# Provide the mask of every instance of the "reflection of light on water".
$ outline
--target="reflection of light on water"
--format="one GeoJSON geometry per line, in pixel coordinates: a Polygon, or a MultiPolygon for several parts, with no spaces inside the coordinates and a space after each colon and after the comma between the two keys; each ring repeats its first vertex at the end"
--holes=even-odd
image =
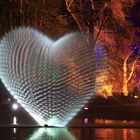
{"type": "Polygon", "coordinates": [[[51,139],[52,140],[76,140],[76,138],[65,128],[40,128],[36,130],[27,140],[41,140],[45,139],[47,140],[51,139]]]}
{"type": "Polygon", "coordinates": [[[126,128],[120,129],[119,128],[117,129],[108,128],[104,129],[100,128],[102,129],[95,129],[95,136],[100,139],[100,138],[106,140],[139,140],[140,136],[139,138],[140,135],[135,135],[138,133],[136,129],[130,129],[132,128],[128,129],[124,129],[126,128]]]}
{"type": "Polygon", "coordinates": [[[135,137],[134,133],[134,129],[123,129],[122,134],[123,132],[123,140],[128,140],[128,137],[130,140],[133,139],[135,137]]]}
{"type": "Polygon", "coordinates": [[[13,117],[13,125],[17,125],[17,118],[15,117],[13,117]]]}
{"type": "Polygon", "coordinates": [[[16,133],[16,128],[13,128],[13,131],[15,135],[16,133]]]}
{"type": "Polygon", "coordinates": [[[42,136],[45,131],[45,128],[40,128],[38,129],[36,130],[38,131],[34,131],[36,132],[32,135],[31,136],[28,140],[34,140],[38,139],[42,136]]]}

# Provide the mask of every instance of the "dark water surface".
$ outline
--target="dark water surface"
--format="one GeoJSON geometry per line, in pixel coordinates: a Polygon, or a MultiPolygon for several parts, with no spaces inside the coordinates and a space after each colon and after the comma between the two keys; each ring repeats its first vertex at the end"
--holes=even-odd
{"type": "Polygon", "coordinates": [[[0,140],[140,140],[140,129],[122,128],[0,128],[0,140]]]}
{"type": "Polygon", "coordinates": [[[17,112],[1,109],[0,114],[0,140],[140,140],[140,121],[132,120],[120,120],[100,119],[94,118],[86,116],[80,118],[76,118],[71,121],[68,126],[72,127],[75,126],[81,126],[83,127],[73,128],[44,128],[38,127],[38,124],[25,112],[24,112],[21,107],[17,112]],[[8,126],[14,127],[16,128],[8,128],[8,126]],[[16,121],[14,123],[14,121],[15,116],[16,117],[16,121]],[[18,128],[15,127],[17,126],[18,128]],[[30,127],[25,127],[28,126],[30,127]],[[107,128],[102,128],[105,127],[107,128]]]}

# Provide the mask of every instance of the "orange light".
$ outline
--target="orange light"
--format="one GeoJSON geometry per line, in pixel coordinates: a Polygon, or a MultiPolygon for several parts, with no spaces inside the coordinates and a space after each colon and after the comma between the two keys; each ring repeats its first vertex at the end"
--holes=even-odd
{"type": "Polygon", "coordinates": [[[137,99],[140,97],[135,95],[134,98],[137,99]]]}

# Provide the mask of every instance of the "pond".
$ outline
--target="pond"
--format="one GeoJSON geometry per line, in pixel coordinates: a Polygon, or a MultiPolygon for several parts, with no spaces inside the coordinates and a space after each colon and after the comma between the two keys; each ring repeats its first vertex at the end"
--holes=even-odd
{"type": "Polygon", "coordinates": [[[79,128],[0,128],[0,139],[3,140],[139,140],[140,138],[140,129],[128,128],[100,128],[86,127],[83,127],[79,128]]]}

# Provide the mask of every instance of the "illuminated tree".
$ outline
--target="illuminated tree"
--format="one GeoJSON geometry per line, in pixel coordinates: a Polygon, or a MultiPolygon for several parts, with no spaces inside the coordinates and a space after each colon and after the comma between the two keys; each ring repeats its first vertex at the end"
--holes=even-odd
{"type": "Polygon", "coordinates": [[[126,97],[129,93],[128,90],[128,84],[129,82],[132,78],[134,74],[135,70],[139,65],[138,63],[139,55],[139,50],[138,48],[137,57],[136,55],[132,63],[133,64],[127,64],[130,62],[128,61],[130,57],[131,57],[134,52],[133,51],[128,55],[127,56],[124,61],[123,64],[123,92],[126,97]],[[128,71],[129,69],[129,73],[128,71]]]}
{"type": "Polygon", "coordinates": [[[76,1],[72,0],[64,0],[66,1],[66,5],[68,10],[71,14],[72,16],[75,20],[80,30],[81,31],[87,34],[87,38],[89,42],[89,44],[93,47],[95,47],[96,42],[103,25],[106,19],[107,15],[105,15],[99,22],[98,18],[102,13],[102,12],[105,8],[107,6],[107,2],[102,2],[100,3],[101,5],[99,9],[99,4],[90,0],[80,0],[76,1]],[[95,36],[94,28],[98,23],[99,31],[95,33],[97,34],[95,36]],[[92,37],[94,36],[95,38],[92,37]]]}
{"type": "Polygon", "coordinates": [[[93,46],[91,47],[95,47],[96,41],[99,40],[103,44],[105,43],[108,49],[109,69],[108,86],[107,88],[105,84],[102,88],[107,91],[109,90],[109,95],[111,91],[114,92],[123,92],[124,95],[128,95],[128,94],[130,87],[134,89],[134,83],[135,83],[133,79],[135,77],[134,74],[135,68],[138,64],[137,63],[138,57],[130,63],[128,61],[132,55],[133,50],[132,47],[133,44],[138,42],[139,38],[136,36],[136,32],[140,29],[132,27],[132,23],[129,19],[129,15],[130,15],[132,11],[132,7],[135,5],[135,0],[128,0],[130,1],[122,0],[99,0],[101,1],[93,0],[76,0],[78,1],[70,0],[65,0],[68,11],[70,12],[72,16],[75,20],[80,30],[88,35],[89,42],[93,46]]]}

